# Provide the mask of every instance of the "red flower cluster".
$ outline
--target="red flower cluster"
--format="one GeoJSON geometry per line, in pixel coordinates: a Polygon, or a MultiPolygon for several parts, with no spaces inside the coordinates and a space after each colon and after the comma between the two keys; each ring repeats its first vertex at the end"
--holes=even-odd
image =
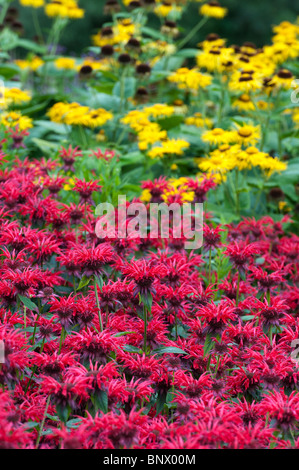
{"type": "MultiPolygon", "coordinates": [[[[298,447],[299,393],[299,369],[293,353],[293,342],[299,339],[299,291],[298,287],[299,239],[296,235],[285,235],[283,224],[266,217],[258,221],[246,219],[237,225],[217,228],[210,217],[204,227],[205,244],[200,253],[188,252],[168,240],[99,240],[93,233],[96,222],[91,206],[93,191],[101,189],[97,183],[77,182],[68,206],[60,200],[66,174],[53,178],[47,174],[54,165],[44,161],[15,160],[11,169],[1,172],[0,195],[0,242],[1,246],[0,283],[0,340],[5,350],[5,362],[0,365],[0,446],[6,448],[132,448],[165,449],[298,447]],[[81,199],[78,206],[76,191],[81,199]]],[[[142,184],[151,192],[153,202],[159,202],[168,181],[160,179],[142,184]]],[[[60,152],[65,170],[70,171],[80,151],[72,148],[60,152]]],[[[190,180],[189,184],[196,193],[197,201],[203,201],[213,185],[208,183],[202,188],[190,180]]]]}

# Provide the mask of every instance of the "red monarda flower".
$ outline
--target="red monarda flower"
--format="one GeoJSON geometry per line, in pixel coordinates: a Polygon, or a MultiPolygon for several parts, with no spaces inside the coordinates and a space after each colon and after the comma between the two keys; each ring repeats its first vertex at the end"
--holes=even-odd
{"type": "Polygon", "coordinates": [[[266,414],[269,413],[270,417],[275,420],[275,425],[280,428],[284,431],[288,431],[294,429],[299,418],[299,397],[297,392],[293,391],[289,397],[281,390],[272,392],[267,396],[265,396],[261,403],[259,407],[260,413],[266,414]]]}
{"type": "Polygon", "coordinates": [[[114,251],[109,243],[102,243],[102,244],[88,248],[84,246],[80,247],[75,247],[73,255],[75,258],[78,267],[82,275],[84,275],[88,277],[93,276],[102,276],[104,272],[103,270],[104,266],[113,261],[115,257],[114,251]]]}
{"type": "Polygon", "coordinates": [[[162,194],[169,189],[169,184],[166,178],[164,177],[160,177],[159,179],[155,179],[152,183],[152,181],[146,181],[142,183],[142,187],[143,189],[147,189],[150,191],[151,197],[151,203],[158,203],[163,202],[162,194]]]}
{"type": "Polygon", "coordinates": [[[240,271],[244,271],[249,262],[250,262],[253,255],[258,253],[259,251],[257,244],[250,244],[238,243],[234,242],[233,244],[227,246],[226,253],[229,257],[235,269],[240,271]]]}
{"type": "Polygon", "coordinates": [[[63,148],[59,151],[59,155],[62,159],[64,163],[63,169],[67,172],[68,171],[74,172],[75,171],[74,166],[76,159],[82,157],[82,153],[78,146],[74,148],[70,145],[67,149],[62,147],[63,148]]]}
{"type": "Polygon", "coordinates": [[[91,181],[87,182],[82,180],[76,180],[75,185],[72,189],[76,192],[79,193],[80,197],[80,203],[88,203],[93,204],[93,202],[91,198],[91,194],[94,192],[98,192],[101,190],[102,186],[98,184],[100,182],[98,181],[91,181]]]}
{"type": "Polygon", "coordinates": [[[208,191],[216,187],[217,185],[213,178],[204,178],[200,181],[197,179],[194,180],[190,178],[185,185],[189,188],[194,191],[194,198],[193,202],[196,203],[202,203],[207,199],[207,195],[208,191]]]}
{"type": "Polygon", "coordinates": [[[221,244],[220,239],[221,241],[221,236],[220,232],[224,232],[224,229],[223,229],[219,226],[215,228],[207,225],[208,224],[204,224],[203,231],[203,245],[204,249],[208,251],[208,250],[217,248],[221,244]]]}
{"type": "Polygon", "coordinates": [[[131,261],[131,263],[123,265],[121,268],[122,273],[129,279],[134,281],[135,285],[134,292],[135,296],[139,293],[146,296],[151,293],[152,294],[157,293],[153,285],[155,280],[155,279],[159,278],[166,274],[166,269],[164,265],[160,264],[153,264],[152,262],[144,260],[131,261]]]}

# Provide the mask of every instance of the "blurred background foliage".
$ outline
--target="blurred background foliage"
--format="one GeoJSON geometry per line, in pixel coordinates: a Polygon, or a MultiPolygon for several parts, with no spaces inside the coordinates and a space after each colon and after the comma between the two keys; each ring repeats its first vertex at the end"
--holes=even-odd
{"type": "MultiPolygon", "coordinates": [[[[271,37],[271,30],[272,26],[286,20],[294,22],[299,14],[299,0],[249,0],[245,1],[235,0],[222,0],[221,5],[229,8],[229,15],[222,21],[210,19],[205,27],[190,45],[195,46],[207,33],[216,32],[221,36],[228,39],[229,44],[240,44],[246,41],[254,42],[259,47],[269,42],[271,37]]],[[[61,44],[65,47],[68,53],[78,54],[91,44],[90,36],[98,31],[103,24],[110,21],[112,18],[103,14],[103,7],[106,0],[80,0],[80,6],[86,10],[85,19],[73,21],[67,27],[61,40],[61,44]]],[[[20,14],[20,19],[25,29],[26,37],[34,37],[34,32],[31,8],[22,8],[17,0],[12,4],[19,8],[20,14]]],[[[188,31],[197,23],[199,3],[191,3],[179,24],[188,31]]],[[[50,28],[50,22],[44,14],[43,9],[39,9],[38,13],[42,28],[46,31],[50,28]]],[[[152,14],[150,21],[154,25],[160,24],[159,19],[152,14]]]]}

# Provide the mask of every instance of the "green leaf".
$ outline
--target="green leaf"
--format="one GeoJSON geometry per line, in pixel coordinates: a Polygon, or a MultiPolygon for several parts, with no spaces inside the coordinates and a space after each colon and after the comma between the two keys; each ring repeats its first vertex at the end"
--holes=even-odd
{"type": "Polygon", "coordinates": [[[56,404],[56,410],[57,414],[61,421],[62,421],[65,423],[66,423],[70,414],[70,410],[69,407],[62,406],[61,404],[56,404]]]}
{"type": "Polygon", "coordinates": [[[166,405],[167,392],[160,392],[157,399],[156,404],[156,416],[162,412],[164,408],[165,403],[166,405]]]}
{"type": "Polygon", "coordinates": [[[143,26],[141,29],[142,33],[155,39],[165,40],[165,36],[160,32],[156,30],[149,27],[143,26]]]}
{"type": "Polygon", "coordinates": [[[100,289],[100,291],[102,291],[103,285],[103,278],[101,277],[96,276],[95,279],[96,277],[96,282],[100,289]]]}
{"type": "Polygon", "coordinates": [[[57,151],[58,147],[58,142],[57,144],[55,143],[49,142],[45,140],[37,138],[33,138],[31,141],[44,153],[48,155],[53,155],[53,151],[57,151]]]}
{"type": "Polygon", "coordinates": [[[36,126],[40,126],[44,128],[49,131],[54,132],[58,134],[67,134],[69,130],[69,126],[68,126],[61,124],[43,120],[36,120],[35,123],[36,126]]]}
{"type": "Polygon", "coordinates": [[[178,126],[184,121],[184,117],[182,116],[173,116],[163,119],[161,119],[157,121],[163,130],[167,130],[167,131],[174,128],[178,126]]]}
{"type": "Polygon", "coordinates": [[[263,265],[265,261],[265,258],[261,257],[260,257],[256,259],[255,262],[255,263],[259,265],[263,265]]]}
{"type": "MultiPolygon", "coordinates": [[[[136,88],[136,79],[132,77],[128,77],[124,79],[124,98],[128,99],[129,98],[133,96],[134,96],[136,88]]],[[[119,97],[121,97],[121,93],[122,93],[121,89],[122,85],[120,81],[116,83],[113,89],[113,95],[119,97]]]]}
{"type": "Polygon", "coordinates": [[[203,356],[205,357],[209,352],[212,348],[214,344],[213,340],[212,339],[211,334],[207,334],[204,346],[203,356]]]}
{"type": "Polygon", "coordinates": [[[130,334],[134,334],[137,332],[133,331],[127,331],[123,332],[120,332],[116,334],[113,335],[113,337],[120,337],[130,334]]]}
{"type": "Polygon", "coordinates": [[[164,354],[168,353],[175,354],[187,354],[187,352],[186,352],[181,349],[177,347],[164,347],[160,348],[153,350],[153,354],[164,354]]]}
{"type": "Polygon", "coordinates": [[[0,75],[6,79],[6,80],[10,80],[13,77],[18,73],[19,73],[19,69],[18,67],[11,64],[10,65],[2,64],[0,67],[0,75]]]}
{"type": "Polygon", "coordinates": [[[145,306],[150,313],[151,311],[152,306],[153,298],[151,294],[146,295],[140,294],[140,297],[141,301],[145,306]]]}
{"type": "Polygon", "coordinates": [[[0,34],[0,38],[1,50],[4,51],[8,51],[14,49],[18,44],[19,39],[18,35],[14,33],[6,27],[0,34]]]}
{"type": "Polygon", "coordinates": [[[32,302],[29,298],[24,296],[18,295],[18,296],[21,301],[29,310],[38,311],[38,308],[36,304],[32,302]]]}
{"type": "Polygon", "coordinates": [[[19,39],[18,42],[17,46],[19,47],[23,47],[23,48],[34,52],[40,54],[44,54],[46,51],[45,47],[38,44],[32,41],[25,39],[19,39]]]}
{"type": "Polygon", "coordinates": [[[143,351],[141,349],[131,345],[124,345],[123,347],[123,351],[124,349],[125,351],[134,353],[143,354],[143,351]]]}
{"type": "Polygon", "coordinates": [[[88,278],[85,276],[84,275],[80,281],[78,288],[78,290],[80,290],[84,287],[88,285],[89,285],[89,284],[91,280],[91,278],[88,278]]]}
{"type": "Polygon", "coordinates": [[[108,413],[108,396],[106,392],[102,390],[98,391],[97,390],[94,396],[94,403],[97,409],[101,410],[104,414],[108,413]]]}
{"type": "Polygon", "coordinates": [[[177,52],[176,53],[175,55],[179,57],[190,58],[192,58],[198,56],[199,52],[199,50],[198,49],[186,48],[187,49],[183,49],[177,52]]]}
{"type": "Polygon", "coordinates": [[[77,418],[73,418],[75,419],[72,419],[68,421],[67,420],[67,424],[66,422],[67,427],[72,428],[77,428],[80,424],[82,422],[81,419],[77,418]]]}

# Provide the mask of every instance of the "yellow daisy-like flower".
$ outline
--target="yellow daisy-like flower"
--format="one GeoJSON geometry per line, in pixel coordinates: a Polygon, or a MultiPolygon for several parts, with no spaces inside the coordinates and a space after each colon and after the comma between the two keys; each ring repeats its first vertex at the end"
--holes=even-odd
{"type": "Polygon", "coordinates": [[[263,82],[260,76],[253,70],[252,71],[246,70],[248,71],[237,71],[233,73],[229,82],[229,87],[231,91],[239,91],[245,93],[252,91],[259,90],[263,87],[263,82]]]}
{"type": "Polygon", "coordinates": [[[223,155],[219,154],[215,154],[209,157],[205,157],[198,160],[198,166],[201,170],[210,174],[219,174],[223,175],[227,172],[233,169],[235,165],[233,160],[231,159],[229,155],[223,155]]]}
{"type": "Polygon", "coordinates": [[[183,191],[180,187],[179,191],[176,187],[175,189],[167,191],[161,196],[165,203],[168,203],[175,198],[175,199],[179,196],[181,203],[186,203],[195,201],[194,200],[194,192],[190,191],[183,191]]]}
{"type": "Polygon", "coordinates": [[[155,7],[154,12],[157,16],[164,17],[166,17],[170,15],[175,16],[176,16],[182,12],[182,7],[179,6],[179,5],[168,3],[165,2],[165,3],[160,4],[155,7]]]}
{"type": "Polygon", "coordinates": [[[238,158],[247,159],[251,166],[260,167],[266,173],[268,177],[274,172],[279,172],[283,171],[287,168],[287,164],[285,162],[281,162],[279,159],[269,156],[269,154],[262,152],[254,146],[251,146],[246,149],[238,154],[238,158]]]}
{"type": "Polygon", "coordinates": [[[195,113],[194,116],[188,117],[185,120],[185,124],[187,125],[191,125],[195,126],[199,128],[206,127],[210,128],[213,125],[211,119],[207,118],[203,118],[202,114],[198,112],[199,113],[195,113]]]}
{"type": "Polygon", "coordinates": [[[299,109],[295,109],[293,112],[292,116],[294,123],[295,121],[296,127],[299,127],[299,109]]]}
{"type": "Polygon", "coordinates": [[[29,60],[15,60],[15,64],[20,68],[24,70],[27,69],[34,71],[38,70],[44,63],[44,62],[40,57],[36,56],[35,56],[29,60]]]}
{"type": "Polygon", "coordinates": [[[176,51],[176,46],[173,44],[169,44],[168,42],[161,40],[156,40],[158,41],[153,41],[148,43],[143,46],[143,51],[146,52],[154,54],[156,58],[159,53],[160,56],[171,55],[175,53],[176,51]]]}
{"type": "Polygon", "coordinates": [[[221,128],[214,128],[203,133],[202,138],[203,141],[212,145],[217,145],[226,144],[230,143],[234,141],[234,134],[232,131],[228,131],[224,130],[221,128]]]}
{"type": "Polygon", "coordinates": [[[283,42],[277,42],[272,45],[264,47],[264,54],[271,59],[274,63],[279,64],[280,64],[286,61],[289,57],[290,51],[288,45],[283,42]]]}
{"type": "Polygon", "coordinates": [[[45,3],[44,0],[19,0],[21,5],[27,7],[39,8],[43,6],[44,6],[45,3]]]}
{"type": "Polygon", "coordinates": [[[240,96],[234,101],[232,106],[237,109],[243,111],[253,111],[255,110],[255,106],[250,97],[248,94],[243,94],[240,96]]]}
{"type": "Polygon", "coordinates": [[[87,106],[83,106],[77,103],[57,103],[48,111],[48,115],[51,121],[58,123],[63,123],[69,125],[79,125],[94,128],[98,127],[105,124],[109,120],[113,118],[113,115],[109,112],[103,109],[92,110],[87,106]]]}
{"type": "Polygon", "coordinates": [[[72,190],[76,183],[74,179],[73,178],[69,178],[68,181],[69,182],[65,184],[63,188],[65,191],[69,191],[72,190]]]}
{"type": "Polygon", "coordinates": [[[145,203],[149,203],[151,201],[152,195],[149,189],[144,189],[141,194],[140,199],[141,201],[145,203]]]}
{"type": "Polygon", "coordinates": [[[204,16],[220,19],[224,18],[227,14],[228,13],[228,9],[221,6],[217,1],[213,0],[208,3],[201,6],[199,10],[200,14],[204,16]]]}
{"type": "Polygon", "coordinates": [[[286,170],[287,169],[287,165],[286,163],[281,161],[277,158],[276,158],[269,156],[265,157],[259,161],[258,165],[261,169],[265,171],[265,172],[268,178],[269,177],[275,172],[281,172],[286,170]]]}
{"type": "Polygon", "coordinates": [[[156,123],[153,123],[149,122],[142,130],[138,132],[139,149],[144,151],[145,150],[151,145],[152,145],[159,141],[167,139],[167,133],[165,130],[161,130],[160,126],[156,123]]]}
{"type": "Polygon", "coordinates": [[[286,201],[279,201],[278,203],[278,207],[280,211],[286,213],[291,211],[291,209],[288,205],[286,201]]]}
{"type": "Polygon", "coordinates": [[[137,132],[142,131],[147,125],[151,125],[147,115],[146,114],[143,110],[132,110],[125,116],[121,119],[121,123],[128,125],[137,132]]]}
{"type": "Polygon", "coordinates": [[[85,117],[84,121],[84,125],[87,127],[94,128],[99,127],[103,125],[108,121],[112,119],[113,119],[113,114],[105,110],[106,109],[98,108],[100,109],[91,110],[85,117]]]}
{"type": "Polygon", "coordinates": [[[203,50],[196,58],[197,64],[200,68],[205,68],[209,71],[215,71],[222,72],[228,69],[233,66],[234,62],[233,53],[234,55],[234,50],[231,48],[224,48],[214,44],[208,48],[203,50]]]}
{"type": "Polygon", "coordinates": [[[66,57],[61,57],[57,59],[56,59],[54,63],[55,65],[58,69],[73,70],[76,68],[76,63],[75,59],[66,57]]]}
{"type": "Polygon", "coordinates": [[[271,103],[267,103],[267,102],[263,100],[259,100],[257,103],[257,107],[261,110],[263,111],[273,107],[273,104],[271,103]]]}
{"type": "Polygon", "coordinates": [[[153,159],[156,158],[163,158],[164,156],[171,155],[182,155],[184,150],[188,148],[190,145],[187,141],[179,139],[169,139],[161,143],[161,146],[157,147],[153,147],[148,153],[148,156],[153,159]]]}
{"type": "Polygon", "coordinates": [[[212,77],[209,75],[205,75],[201,73],[196,69],[189,69],[185,67],[177,70],[167,78],[170,82],[177,83],[179,89],[187,89],[193,92],[197,92],[199,88],[205,88],[210,85],[212,81],[212,77]]]}
{"type": "Polygon", "coordinates": [[[299,35],[299,25],[290,23],[289,21],[284,21],[280,23],[280,24],[273,27],[273,31],[274,33],[286,36],[290,35],[294,36],[299,35]]]}
{"type": "Polygon", "coordinates": [[[268,155],[268,154],[264,152],[262,152],[257,148],[253,146],[251,146],[242,151],[242,154],[244,154],[244,157],[248,159],[248,160],[252,166],[259,166],[259,162],[263,159],[269,156],[268,155]]]}
{"type": "Polygon", "coordinates": [[[273,78],[273,83],[274,83],[279,87],[285,89],[291,89],[294,78],[293,74],[290,71],[286,69],[282,69],[278,71],[278,72],[273,78]]]}
{"type": "Polygon", "coordinates": [[[79,19],[84,17],[84,10],[80,8],[75,0],[50,0],[52,1],[45,6],[45,12],[47,16],[52,17],[57,17],[75,19],[79,19]]]}
{"type": "Polygon", "coordinates": [[[76,66],[76,70],[80,73],[81,68],[87,66],[91,67],[93,71],[106,71],[110,69],[111,65],[109,61],[109,59],[104,59],[100,61],[98,61],[90,57],[86,57],[82,63],[80,65],[76,66]]]}
{"type": "Polygon", "coordinates": [[[27,116],[22,116],[21,113],[15,112],[10,112],[8,113],[3,113],[1,117],[1,124],[8,128],[14,127],[18,126],[19,130],[25,130],[33,127],[32,119],[27,116]]]}
{"type": "Polygon", "coordinates": [[[66,106],[65,114],[62,121],[63,122],[68,125],[79,125],[84,126],[86,121],[86,117],[88,114],[90,110],[88,106],[81,106],[80,104],[76,103],[72,103],[66,106]]]}
{"type": "Polygon", "coordinates": [[[147,107],[143,110],[146,116],[151,116],[154,118],[171,117],[174,113],[174,107],[166,104],[162,104],[158,103],[151,106],[147,107]]]}
{"type": "Polygon", "coordinates": [[[234,132],[234,141],[240,145],[249,146],[255,145],[260,139],[261,137],[261,131],[260,126],[256,126],[250,125],[245,124],[241,126],[236,124],[238,130],[234,132]]]}
{"type": "Polygon", "coordinates": [[[12,88],[8,89],[4,89],[4,97],[5,103],[8,107],[11,104],[19,105],[20,104],[27,102],[31,100],[31,97],[29,93],[25,91],[23,91],[18,88],[12,88]]]}

